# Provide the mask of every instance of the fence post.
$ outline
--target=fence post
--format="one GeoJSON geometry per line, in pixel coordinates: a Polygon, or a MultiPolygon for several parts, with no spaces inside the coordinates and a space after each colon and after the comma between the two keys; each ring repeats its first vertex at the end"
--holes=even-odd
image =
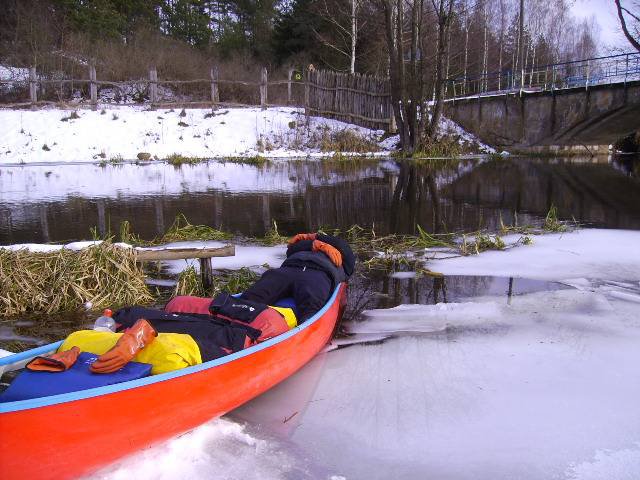
{"type": "Polygon", "coordinates": [[[211,85],[211,96],[212,108],[215,109],[217,104],[219,101],[218,78],[218,66],[213,66],[210,71],[211,85]]]}
{"type": "Polygon", "coordinates": [[[292,102],[292,80],[294,69],[290,68],[288,71],[288,85],[287,104],[291,104],[292,102]]]}
{"type": "Polygon", "coordinates": [[[29,82],[30,96],[30,100],[32,104],[32,108],[37,102],[37,86],[36,67],[30,67],[29,72],[29,82]]]}
{"type": "Polygon", "coordinates": [[[156,67],[152,67],[149,72],[149,90],[150,96],[151,108],[154,109],[157,102],[157,72],[156,67]]]}
{"type": "Polygon", "coordinates": [[[263,110],[267,108],[267,70],[264,66],[261,71],[260,90],[260,103],[263,110]]]}
{"type": "Polygon", "coordinates": [[[92,106],[92,110],[97,110],[97,92],[96,75],[95,60],[91,60],[89,67],[90,92],[90,101],[92,106]]]}

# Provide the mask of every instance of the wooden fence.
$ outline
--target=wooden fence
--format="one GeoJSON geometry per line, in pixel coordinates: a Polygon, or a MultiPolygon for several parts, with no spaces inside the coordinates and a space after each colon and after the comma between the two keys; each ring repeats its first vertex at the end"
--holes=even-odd
{"type": "MultiPolygon", "coordinates": [[[[151,108],[159,108],[179,106],[210,106],[214,109],[218,106],[248,106],[248,103],[237,103],[220,100],[220,86],[224,84],[253,88],[257,88],[259,93],[259,105],[264,108],[277,105],[269,102],[269,87],[287,85],[286,105],[304,106],[306,114],[327,117],[359,125],[364,127],[395,132],[395,123],[390,98],[388,79],[358,74],[346,74],[325,70],[313,70],[302,73],[289,69],[287,79],[269,80],[266,68],[262,68],[259,81],[224,80],[220,78],[217,66],[211,68],[209,78],[188,80],[159,80],[156,68],[149,69],[148,78],[124,82],[101,81],[97,79],[95,66],[91,63],[88,67],[88,78],[80,79],[49,79],[38,77],[35,67],[29,68],[28,81],[12,80],[0,80],[0,85],[29,86],[29,101],[8,104],[4,107],[32,107],[53,102],[46,102],[39,99],[39,90],[46,85],[52,85],[61,88],[65,85],[87,85],[89,105],[95,110],[98,106],[98,88],[112,88],[124,93],[125,89],[134,85],[141,86],[151,108]],[[163,86],[172,87],[205,87],[207,95],[197,101],[164,101],[158,89],[163,86]],[[294,85],[304,85],[304,100],[294,100],[294,85]]],[[[101,105],[115,102],[101,100],[101,105]]]]}
{"type": "Polygon", "coordinates": [[[374,129],[383,129],[389,131],[395,131],[395,125],[391,102],[389,80],[368,75],[354,74],[346,74],[325,70],[308,71],[305,86],[305,108],[308,114],[332,118],[374,129]]]}

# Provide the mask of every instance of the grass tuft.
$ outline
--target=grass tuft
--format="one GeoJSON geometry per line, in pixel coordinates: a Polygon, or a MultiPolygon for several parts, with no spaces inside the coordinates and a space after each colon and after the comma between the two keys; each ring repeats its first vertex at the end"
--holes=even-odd
{"type": "Polygon", "coordinates": [[[267,158],[260,155],[254,155],[256,156],[242,157],[227,157],[220,161],[223,163],[230,162],[228,163],[242,164],[253,165],[258,167],[262,167],[267,166],[271,164],[271,160],[267,158]]]}
{"type": "Polygon", "coordinates": [[[180,273],[174,292],[174,296],[182,296],[186,295],[193,296],[206,296],[202,285],[201,276],[198,274],[193,266],[189,266],[180,273]]]}
{"type": "Polygon", "coordinates": [[[165,160],[170,164],[176,166],[184,164],[195,164],[203,162],[208,160],[206,158],[198,157],[191,157],[176,153],[169,155],[165,160]]]}
{"type": "Polygon", "coordinates": [[[197,240],[228,240],[232,238],[232,234],[204,225],[194,225],[190,224],[184,214],[178,214],[172,225],[164,235],[159,239],[154,240],[154,243],[166,243],[178,241],[197,240]]]}
{"type": "Polygon", "coordinates": [[[563,232],[567,230],[567,225],[563,223],[558,219],[556,206],[552,205],[549,211],[546,216],[543,226],[543,230],[550,232],[557,232],[555,233],[563,232]]]}

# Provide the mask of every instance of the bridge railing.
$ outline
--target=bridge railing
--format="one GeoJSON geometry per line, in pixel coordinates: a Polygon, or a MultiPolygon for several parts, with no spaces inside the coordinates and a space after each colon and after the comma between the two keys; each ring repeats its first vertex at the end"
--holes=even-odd
{"type": "Polygon", "coordinates": [[[500,94],[525,91],[550,91],[573,88],[588,88],[595,85],[626,82],[640,79],[640,52],[635,52],[616,55],[569,62],[552,64],[527,68],[524,72],[507,70],[474,77],[461,77],[448,80],[446,87],[446,97],[451,98],[458,98],[500,94]]]}

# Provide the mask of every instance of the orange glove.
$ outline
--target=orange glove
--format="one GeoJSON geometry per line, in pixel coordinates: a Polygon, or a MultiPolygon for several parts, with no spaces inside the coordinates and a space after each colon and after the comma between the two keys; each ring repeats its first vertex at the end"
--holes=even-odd
{"type": "Polygon", "coordinates": [[[47,356],[39,356],[30,361],[26,366],[27,369],[35,371],[62,372],[70,368],[76,361],[81,351],[76,345],[72,349],[47,356]]]}
{"type": "Polygon", "coordinates": [[[312,251],[316,252],[319,251],[327,255],[333,264],[338,267],[342,266],[342,256],[339,250],[328,244],[319,240],[314,240],[312,246],[312,251]]]}
{"type": "Polygon", "coordinates": [[[90,370],[95,373],[109,373],[117,371],[133,359],[137,353],[154,340],[157,335],[157,331],[153,327],[146,319],[138,319],[135,324],[122,335],[112,349],[103,354],[91,365],[90,370]]]}
{"type": "Polygon", "coordinates": [[[315,240],[317,235],[317,233],[300,233],[291,238],[288,242],[288,245],[292,245],[299,241],[304,240],[315,240]]]}

